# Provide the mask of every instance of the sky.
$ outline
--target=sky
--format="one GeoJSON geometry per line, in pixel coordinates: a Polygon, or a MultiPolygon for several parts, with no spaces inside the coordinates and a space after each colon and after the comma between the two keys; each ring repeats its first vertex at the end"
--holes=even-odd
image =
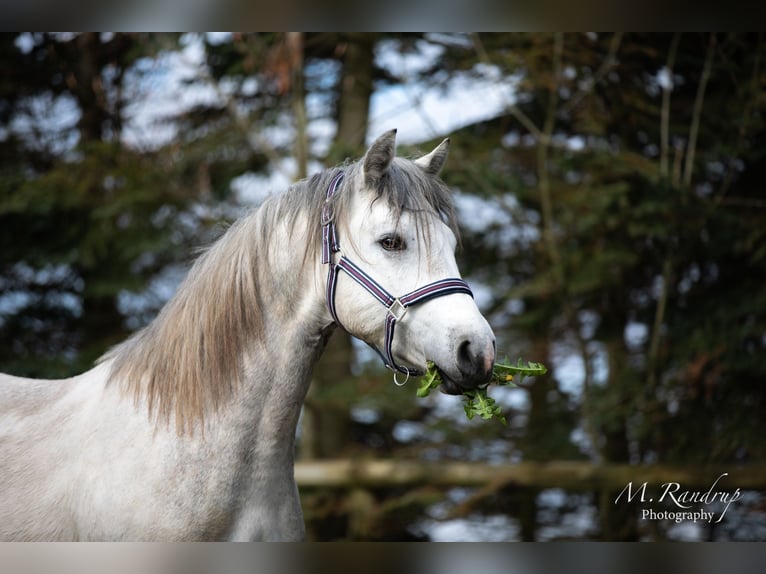
{"type": "MultiPolygon", "coordinates": [[[[416,53],[401,54],[390,41],[382,44],[376,56],[377,63],[399,77],[414,78],[412,82],[376,90],[370,102],[370,119],[366,140],[370,143],[385,131],[396,127],[398,143],[411,144],[448,135],[460,127],[497,116],[513,99],[512,85],[500,83],[490,67],[480,68],[480,77],[450,82],[447,92],[414,82],[417,72],[427,67],[444,48],[424,42],[418,44],[416,53]]],[[[124,126],[124,141],[130,145],[142,148],[152,148],[171,141],[175,136],[175,128],[161,119],[193,105],[220,101],[220,95],[212,83],[188,85],[187,79],[204,77],[204,49],[200,36],[188,35],[182,39],[184,46],[181,51],[168,53],[156,60],[147,60],[141,71],[140,80],[134,83],[137,98],[126,110],[129,119],[124,126]]],[[[269,176],[249,174],[235,180],[233,185],[242,202],[258,204],[268,194],[286,187],[293,181],[297,168],[293,159],[284,159],[269,176]]],[[[310,120],[307,127],[313,146],[312,153],[318,157],[325,155],[335,134],[335,124],[316,108],[327,104],[309,94],[307,104],[310,120]]],[[[257,135],[273,144],[292,139],[293,133],[288,129],[278,127],[257,135]]],[[[325,167],[317,162],[309,164],[309,172],[319,171],[325,167]]],[[[486,209],[485,213],[497,213],[497,209],[486,209]]],[[[214,40],[221,35],[211,35],[214,40]]]]}
{"type": "MultiPolygon", "coordinates": [[[[465,125],[497,116],[513,99],[513,86],[507,83],[499,83],[494,69],[482,65],[478,69],[480,76],[451,82],[447,92],[412,82],[375,91],[370,104],[370,122],[367,138],[369,144],[379,135],[392,128],[398,128],[397,141],[410,144],[448,134],[465,125]]],[[[182,108],[201,103],[216,101],[219,97],[212,85],[191,87],[183,83],[185,79],[199,77],[204,59],[204,49],[200,37],[188,34],[183,40],[184,47],[181,51],[169,53],[146,65],[154,67],[138,87],[144,97],[127,111],[131,118],[125,129],[125,142],[139,146],[151,146],[169,141],[174,135],[172,128],[158,125],[157,120],[182,108]]],[[[391,42],[383,42],[376,55],[377,63],[400,77],[414,79],[418,71],[427,67],[444,48],[425,42],[419,42],[417,53],[401,54],[391,42]]],[[[322,155],[321,148],[328,147],[336,127],[324,119],[309,126],[309,131],[317,138],[315,153],[322,155]]],[[[273,133],[272,137],[291,137],[291,134],[273,133]]]]}

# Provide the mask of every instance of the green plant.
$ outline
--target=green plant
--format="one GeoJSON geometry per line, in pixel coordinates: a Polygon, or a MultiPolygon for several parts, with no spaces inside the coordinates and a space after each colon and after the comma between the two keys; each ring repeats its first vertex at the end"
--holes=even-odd
{"type": "MultiPolygon", "coordinates": [[[[494,365],[492,376],[489,384],[494,384],[506,386],[515,386],[529,376],[538,376],[547,373],[547,369],[542,363],[528,362],[525,366],[520,357],[515,365],[506,359],[494,365]]],[[[492,397],[488,395],[486,387],[463,392],[465,416],[470,420],[477,415],[486,421],[492,418],[497,418],[504,424],[508,424],[500,408],[492,397]]],[[[422,378],[416,394],[419,398],[428,396],[432,390],[437,388],[442,382],[441,376],[434,363],[429,361],[426,372],[422,378]]]]}

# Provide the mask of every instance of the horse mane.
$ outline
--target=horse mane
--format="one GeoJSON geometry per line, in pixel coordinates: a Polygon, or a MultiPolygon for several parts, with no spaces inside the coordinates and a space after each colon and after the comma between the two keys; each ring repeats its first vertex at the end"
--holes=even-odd
{"type": "MultiPolygon", "coordinates": [[[[332,199],[334,212],[341,227],[351,199],[350,187],[362,187],[362,163],[356,162],[327,170],[294,184],[284,193],[270,197],[260,206],[238,220],[195,261],[177,291],[151,323],[106,353],[98,362],[111,361],[109,381],[118,381],[123,391],[133,396],[136,405],[145,397],[150,416],[168,423],[174,415],[177,433],[193,432],[195,422],[202,422],[207,412],[215,412],[233,395],[242,383],[244,351],[264,338],[263,303],[261,289],[268,270],[270,249],[285,248],[273,245],[271,230],[277,225],[285,225],[291,235],[291,242],[297,243],[299,234],[304,244],[304,253],[297,259],[302,269],[311,264],[317,271],[321,239],[321,211],[328,185],[341,168],[345,171],[344,183],[332,199]],[[301,213],[316,223],[307,229],[298,224],[301,213]]],[[[377,200],[385,200],[398,218],[404,210],[413,212],[418,220],[418,229],[428,228],[421,222],[435,211],[458,237],[455,212],[450,191],[440,179],[430,176],[409,160],[396,158],[375,191],[377,200]]]]}
{"type": "Polygon", "coordinates": [[[256,251],[243,245],[259,226],[259,217],[254,213],[237,221],[197,259],[175,293],[152,322],[103,356],[100,362],[112,359],[110,381],[118,380],[125,392],[132,394],[137,405],[141,397],[146,397],[150,414],[166,421],[174,414],[178,431],[191,430],[194,420],[201,420],[209,409],[217,409],[239,386],[241,377],[240,350],[258,339],[263,331],[262,314],[256,279],[259,258],[256,251]]]}

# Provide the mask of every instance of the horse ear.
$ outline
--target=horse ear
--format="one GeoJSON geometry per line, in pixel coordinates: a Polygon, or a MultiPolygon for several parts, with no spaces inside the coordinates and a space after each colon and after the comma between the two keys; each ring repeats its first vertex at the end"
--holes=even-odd
{"type": "Polygon", "coordinates": [[[430,153],[419,158],[414,161],[420,167],[429,175],[434,176],[438,175],[442,169],[447,159],[450,141],[447,137],[430,153]]]}
{"type": "Polygon", "coordinates": [[[395,154],[395,142],[397,130],[393,129],[383,134],[371,145],[364,158],[364,166],[365,184],[369,187],[375,187],[389,166],[393,159],[395,154]]]}

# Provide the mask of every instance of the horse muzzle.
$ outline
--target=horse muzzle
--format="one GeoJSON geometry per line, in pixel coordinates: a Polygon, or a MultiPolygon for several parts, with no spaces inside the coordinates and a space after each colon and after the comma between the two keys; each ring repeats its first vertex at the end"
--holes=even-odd
{"type": "Polygon", "coordinates": [[[447,394],[457,395],[486,386],[491,381],[495,359],[495,342],[494,338],[490,341],[484,342],[469,339],[465,339],[458,344],[456,350],[455,369],[451,372],[436,365],[442,379],[441,389],[447,394]]]}

